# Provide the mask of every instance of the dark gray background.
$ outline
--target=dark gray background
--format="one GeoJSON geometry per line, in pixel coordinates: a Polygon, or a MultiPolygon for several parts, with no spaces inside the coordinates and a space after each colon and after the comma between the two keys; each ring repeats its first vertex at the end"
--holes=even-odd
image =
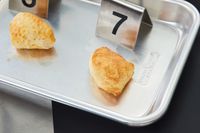
{"type": "MultiPolygon", "coordinates": [[[[82,111],[73,108],[54,102],[53,103],[54,127],[55,133],[87,133],[91,132],[96,133],[109,133],[113,132],[118,133],[135,133],[133,132],[142,133],[188,133],[186,132],[195,133],[200,133],[200,30],[196,39],[184,69],[181,77],[178,84],[174,95],[168,110],[164,116],[158,121],[150,126],[137,128],[131,127],[126,126],[121,124],[98,116],[82,111]]],[[[200,10],[200,0],[187,0],[196,6],[200,10]]]]}

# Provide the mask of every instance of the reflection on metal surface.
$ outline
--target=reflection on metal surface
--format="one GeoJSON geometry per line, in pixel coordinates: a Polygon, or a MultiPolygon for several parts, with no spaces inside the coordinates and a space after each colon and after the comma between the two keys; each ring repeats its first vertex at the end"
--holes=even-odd
{"type": "Polygon", "coordinates": [[[28,50],[24,49],[20,50],[16,50],[16,54],[17,54],[19,58],[21,58],[25,60],[51,60],[56,56],[56,52],[55,48],[50,48],[52,49],[44,50],[28,50]]]}

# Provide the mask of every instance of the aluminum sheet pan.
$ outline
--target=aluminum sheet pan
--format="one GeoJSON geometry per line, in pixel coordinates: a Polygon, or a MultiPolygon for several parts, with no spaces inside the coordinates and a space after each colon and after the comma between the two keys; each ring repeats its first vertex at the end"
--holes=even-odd
{"type": "Polygon", "coordinates": [[[151,123],[161,117],[167,109],[183,67],[187,58],[195,36],[199,26],[199,13],[193,6],[185,1],[179,0],[144,0],[140,2],[136,0],[131,1],[147,8],[153,21],[154,27],[148,35],[141,34],[136,48],[133,52],[120,46],[99,38],[95,37],[95,31],[98,14],[100,8],[98,3],[78,0],[69,0],[57,1],[50,9],[49,17],[48,21],[54,29],[56,40],[55,48],[48,51],[39,50],[35,51],[24,50],[18,51],[11,46],[9,35],[9,24],[15,14],[8,10],[8,0],[0,0],[0,14],[1,18],[0,27],[0,83],[13,88],[35,94],[45,98],[65,104],[112,119],[134,126],[146,125],[151,123]],[[97,48],[102,46],[106,46],[120,54],[128,60],[134,63],[136,67],[133,79],[126,88],[121,97],[116,98],[107,94],[96,87],[90,76],[88,66],[90,54],[97,48]]]}

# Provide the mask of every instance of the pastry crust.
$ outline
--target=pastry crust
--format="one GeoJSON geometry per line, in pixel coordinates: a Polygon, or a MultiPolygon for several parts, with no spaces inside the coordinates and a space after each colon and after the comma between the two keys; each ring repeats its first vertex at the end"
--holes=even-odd
{"type": "Polygon", "coordinates": [[[99,87],[105,91],[115,96],[117,96],[121,94],[123,90],[126,85],[131,79],[133,75],[134,69],[134,65],[125,60],[124,58],[116,53],[105,47],[103,47],[98,49],[92,54],[92,55],[89,62],[89,66],[91,75],[96,83],[98,87],[99,87]]]}
{"type": "Polygon", "coordinates": [[[49,49],[53,47],[55,42],[55,39],[54,34],[52,29],[45,21],[38,17],[30,13],[23,12],[16,15],[10,24],[10,35],[12,44],[18,49],[49,49]]]}

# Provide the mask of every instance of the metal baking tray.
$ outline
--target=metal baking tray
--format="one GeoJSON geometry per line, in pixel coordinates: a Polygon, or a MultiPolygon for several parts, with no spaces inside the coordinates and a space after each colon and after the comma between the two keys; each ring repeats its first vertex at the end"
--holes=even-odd
{"type": "MultiPolygon", "coordinates": [[[[141,126],[150,124],[160,118],[166,110],[169,104],[184,65],[191,48],[198,29],[200,20],[198,11],[192,5],[185,1],[181,0],[142,0],[144,1],[133,0],[133,2],[147,8],[152,19],[154,26],[148,35],[141,34],[138,40],[136,49],[132,51],[95,36],[95,31],[100,5],[97,1],[73,0],[60,0],[53,4],[54,6],[50,8],[48,21],[54,29],[56,40],[55,48],[48,51],[36,50],[17,50],[11,46],[9,35],[9,24],[15,14],[8,9],[8,0],[0,0],[0,14],[1,18],[0,29],[0,84],[17,91],[23,91],[40,96],[45,99],[52,100],[103,116],[132,126],[141,126]],[[133,79],[128,85],[122,95],[117,98],[107,94],[96,87],[90,75],[88,66],[90,54],[97,48],[102,46],[106,46],[120,54],[128,60],[134,63],[136,67],[133,79]]],[[[146,33],[144,30],[140,33],[146,33]]]]}

